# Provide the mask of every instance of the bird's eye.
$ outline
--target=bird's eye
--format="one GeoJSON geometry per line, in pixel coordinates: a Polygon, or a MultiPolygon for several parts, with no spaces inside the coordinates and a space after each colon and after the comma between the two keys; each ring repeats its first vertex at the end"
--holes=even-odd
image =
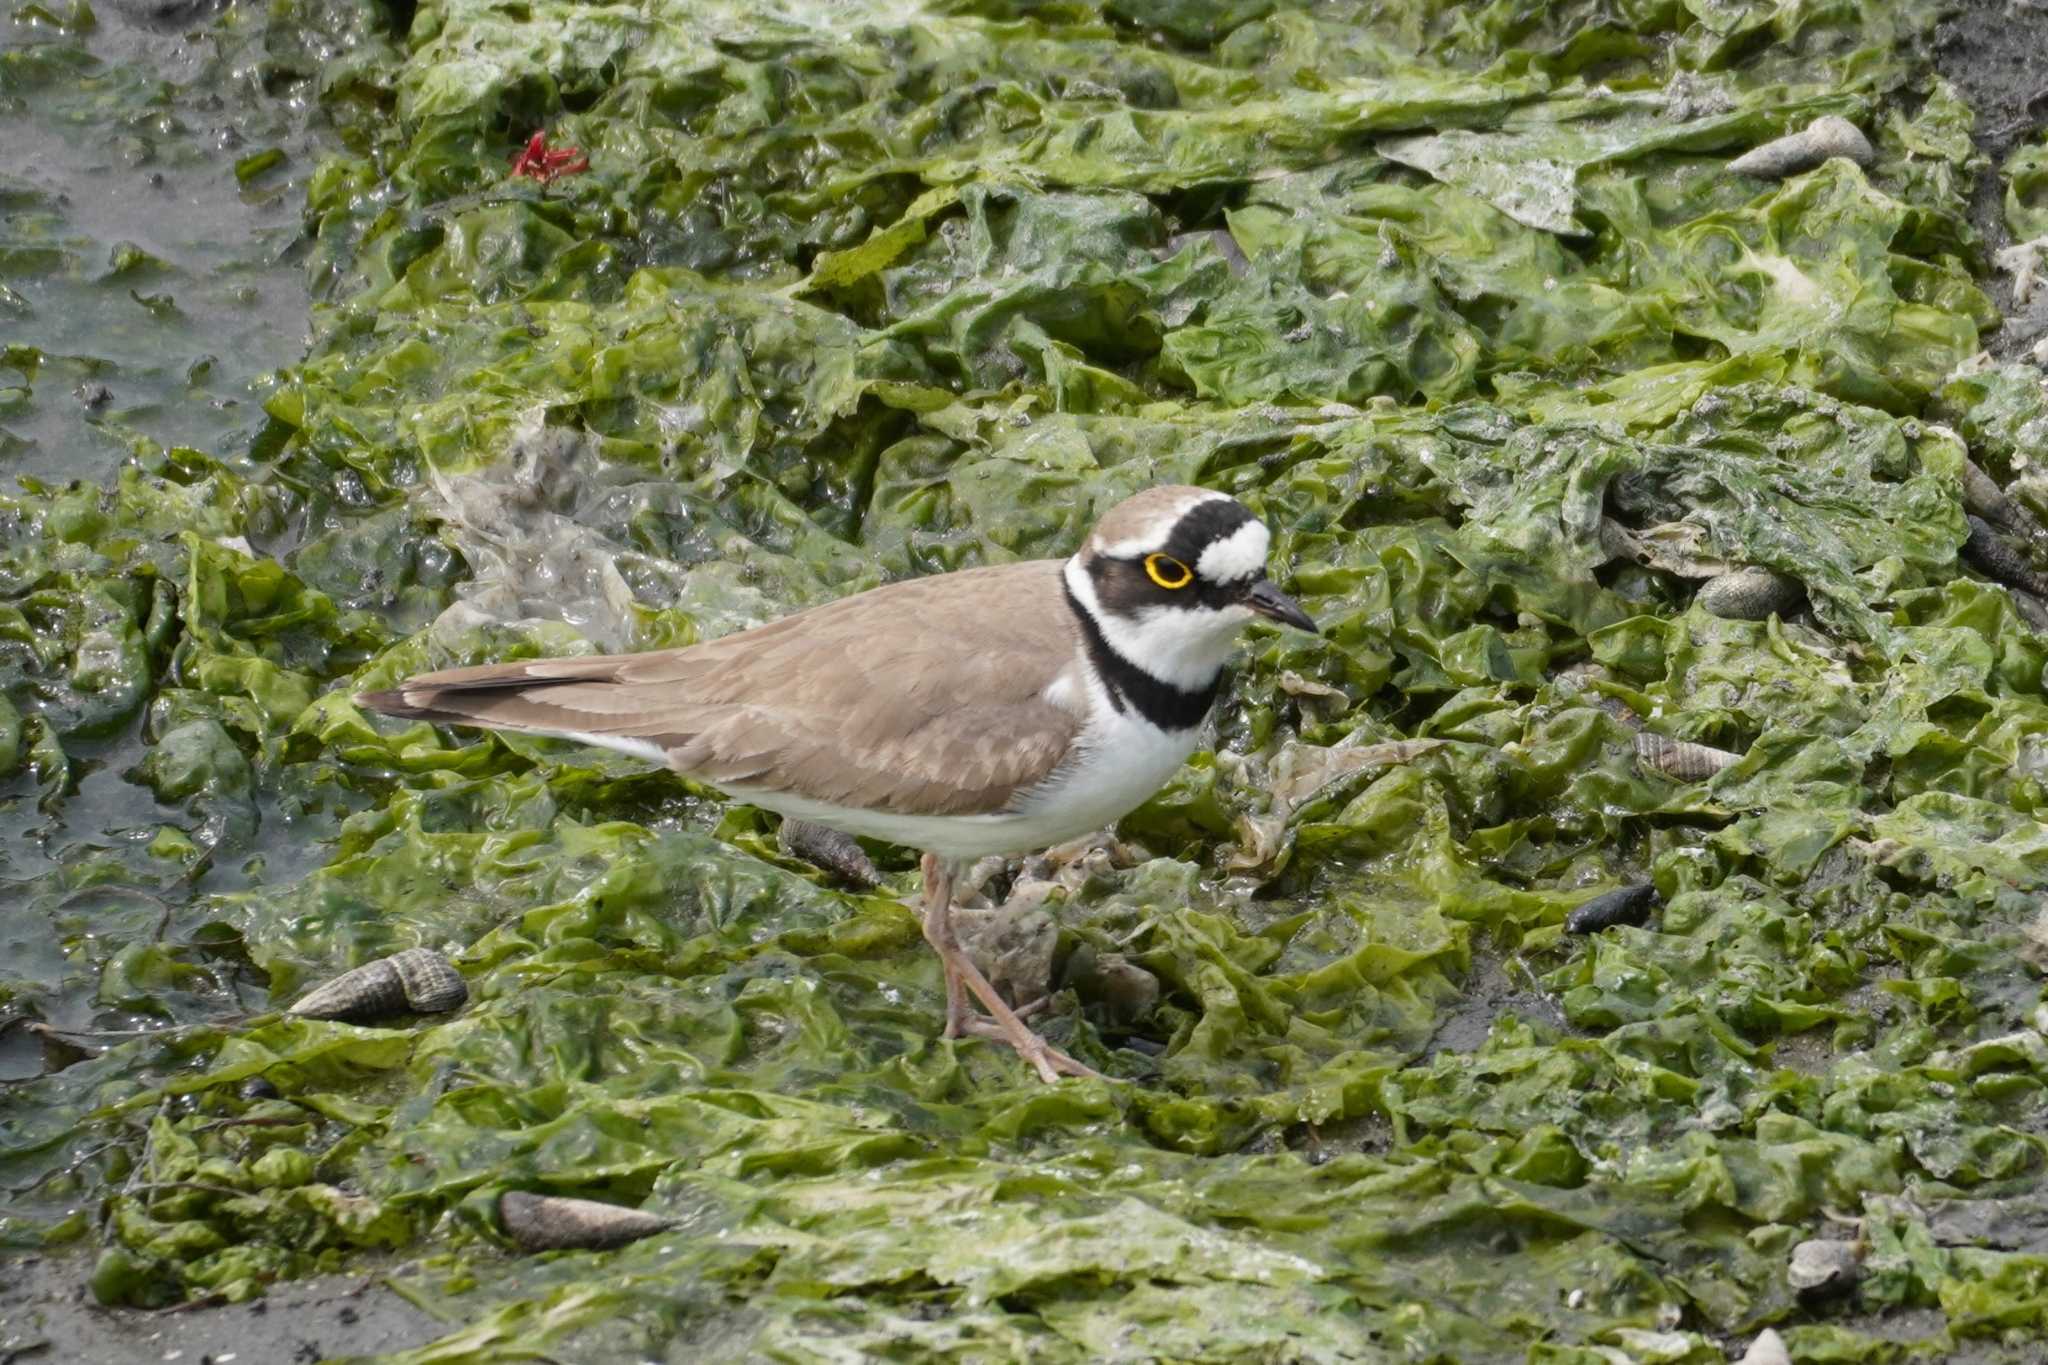
{"type": "Polygon", "coordinates": [[[1184,588],[1192,582],[1194,575],[1190,568],[1172,556],[1162,553],[1153,553],[1145,557],[1144,567],[1150,580],[1161,588],[1172,590],[1184,588]]]}

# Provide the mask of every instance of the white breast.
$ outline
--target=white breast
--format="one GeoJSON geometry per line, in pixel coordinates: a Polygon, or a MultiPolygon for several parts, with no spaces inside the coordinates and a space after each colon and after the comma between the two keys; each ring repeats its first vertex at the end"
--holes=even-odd
{"type": "Polygon", "coordinates": [[[1177,771],[1196,747],[1201,728],[1173,731],[1160,730],[1129,707],[1119,712],[1092,673],[1084,671],[1089,704],[1088,720],[1077,739],[1074,757],[1035,790],[1019,796],[1016,809],[1062,823],[1063,831],[1047,842],[1056,842],[1112,824],[1154,794],[1177,771]]]}

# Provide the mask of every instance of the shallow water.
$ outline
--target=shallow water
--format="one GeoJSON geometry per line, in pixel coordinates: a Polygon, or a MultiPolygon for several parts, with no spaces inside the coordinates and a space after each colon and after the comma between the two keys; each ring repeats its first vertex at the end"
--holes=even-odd
{"type": "MultiPolygon", "coordinates": [[[[11,154],[0,176],[1,219],[0,336],[20,385],[0,414],[0,441],[9,475],[60,485],[76,479],[110,485],[125,463],[160,464],[154,453],[185,445],[241,469],[267,418],[260,407],[277,368],[303,352],[309,331],[309,297],[302,250],[304,177],[336,141],[309,84],[266,51],[267,20],[246,7],[134,5],[14,6],[0,46],[0,133],[11,154]],[[273,147],[285,154],[274,167],[241,179],[236,163],[273,147]]],[[[73,741],[71,788],[61,801],[45,801],[25,771],[0,785],[0,872],[21,885],[75,880],[79,868],[117,869],[180,906],[202,891],[248,883],[242,860],[167,881],[146,846],[168,813],[148,788],[128,776],[147,750],[139,714],[116,732],[73,741]]],[[[318,863],[318,850],[277,823],[245,851],[290,874],[318,863]]],[[[138,1018],[122,1010],[89,1010],[76,1000],[53,1021],[73,1027],[127,1028],[138,1018]]]]}
{"type": "Polygon", "coordinates": [[[282,1279],[375,1265],[445,1317],[452,1337],[414,1360],[788,1358],[1715,1360],[1769,1322],[1805,1357],[1853,1359],[1889,1334],[1923,1354],[2022,1352],[2041,1319],[2048,1030],[2037,960],[2044,648],[2008,594],[1959,562],[1965,454],[2024,502],[2048,394],[2036,372],[1975,358],[1995,315],[1971,218],[1969,110],[1928,78],[1932,9],[1693,9],[962,5],[655,8],[335,4],[58,21],[18,4],[0,63],[10,355],[34,380],[0,397],[8,468],[51,485],[6,503],[0,671],[28,756],[0,790],[0,1240],[75,1251],[105,1303],[244,1302],[282,1279]],[[1276,527],[1275,569],[1328,633],[1255,637],[1212,744],[1105,847],[1054,869],[1050,1030],[1119,1083],[1041,1087],[997,1047],[934,1037],[942,984],[907,909],[910,855],[875,848],[890,885],[860,897],[781,852],[763,815],[577,747],[368,720],[346,698],[414,671],[496,656],[684,643],[886,578],[1069,551],[1102,506],[1144,484],[1189,478],[1237,492],[1276,527]],[[448,951],[470,983],[462,1011],[359,1027],[274,1013],[325,976],[412,945],[448,951]],[[515,1188],[628,1203],[674,1220],[671,1232],[614,1253],[527,1259],[506,1249],[496,1200],[515,1188]],[[1728,156],[1821,112],[1854,116],[1879,150],[1779,185],[1728,177],[1728,156]],[[1784,1260],[1852,1212],[1871,1247],[1852,1313],[1792,1297],[1784,1260]],[[1696,598],[1724,562],[1797,575],[1809,607],[1765,623],[1717,619],[1696,598]],[[1566,912],[1602,890],[1648,879],[1660,894],[1647,925],[1566,936],[1566,912]],[[1637,760],[1639,727],[1742,755],[1711,781],[1675,781],[1637,760]],[[590,169],[547,186],[506,176],[508,156],[536,129],[589,152],[590,169]],[[1108,987],[1137,973],[1158,993],[1134,1013],[1108,987]]]}
{"type": "Polygon", "coordinates": [[[22,17],[34,7],[20,3],[9,26],[0,91],[0,130],[10,150],[0,186],[10,210],[0,224],[0,276],[16,296],[0,306],[0,345],[32,348],[44,357],[27,395],[8,404],[9,469],[48,480],[108,479],[137,440],[194,447],[231,458],[245,450],[263,421],[260,404],[269,374],[303,350],[308,333],[306,275],[295,247],[302,236],[303,179],[323,147],[307,92],[267,94],[260,55],[238,31],[259,21],[240,13],[194,15],[184,24],[140,17],[144,4],[61,12],[93,16],[90,24],[63,27],[22,17]],[[286,159],[244,183],[235,176],[237,162],[274,147],[286,159]]]}

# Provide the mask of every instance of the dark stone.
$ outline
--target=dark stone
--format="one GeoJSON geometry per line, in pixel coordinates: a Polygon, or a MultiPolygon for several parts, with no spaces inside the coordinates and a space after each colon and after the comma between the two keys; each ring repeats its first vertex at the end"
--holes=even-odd
{"type": "Polygon", "coordinates": [[[1644,922],[1659,900],[1654,885],[1648,882],[1622,888],[1594,897],[1574,908],[1565,919],[1566,931],[1573,934],[1586,934],[1617,925],[1638,925],[1644,922]]]}

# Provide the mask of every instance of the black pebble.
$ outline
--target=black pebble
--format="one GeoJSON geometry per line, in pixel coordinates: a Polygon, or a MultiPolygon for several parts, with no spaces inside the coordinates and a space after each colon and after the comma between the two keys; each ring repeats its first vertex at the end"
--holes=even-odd
{"type": "Polygon", "coordinates": [[[2048,597],[2048,578],[2035,571],[2022,550],[1983,520],[1975,516],[1967,516],[1970,535],[1961,552],[1962,558],[1986,576],[2006,586],[2023,590],[2038,596],[2048,597]]]}
{"type": "Polygon", "coordinates": [[[258,1076],[247,1080],[239,1087],[239,1095],[245,1100],[262,1100],[278,1098],[280,1093],[277,1087],[265,1078],[258,1076]]]}
{"type": "Polygon", "coordinates": [[[1645,921],[1658,899],[1654,885],[1648,882],[1621,888],[1595,897],[1574,908],[1565,919],[1565,931],[1574,934],[1586,934],[1617,925],[1639,925],[1645,921]]]}

